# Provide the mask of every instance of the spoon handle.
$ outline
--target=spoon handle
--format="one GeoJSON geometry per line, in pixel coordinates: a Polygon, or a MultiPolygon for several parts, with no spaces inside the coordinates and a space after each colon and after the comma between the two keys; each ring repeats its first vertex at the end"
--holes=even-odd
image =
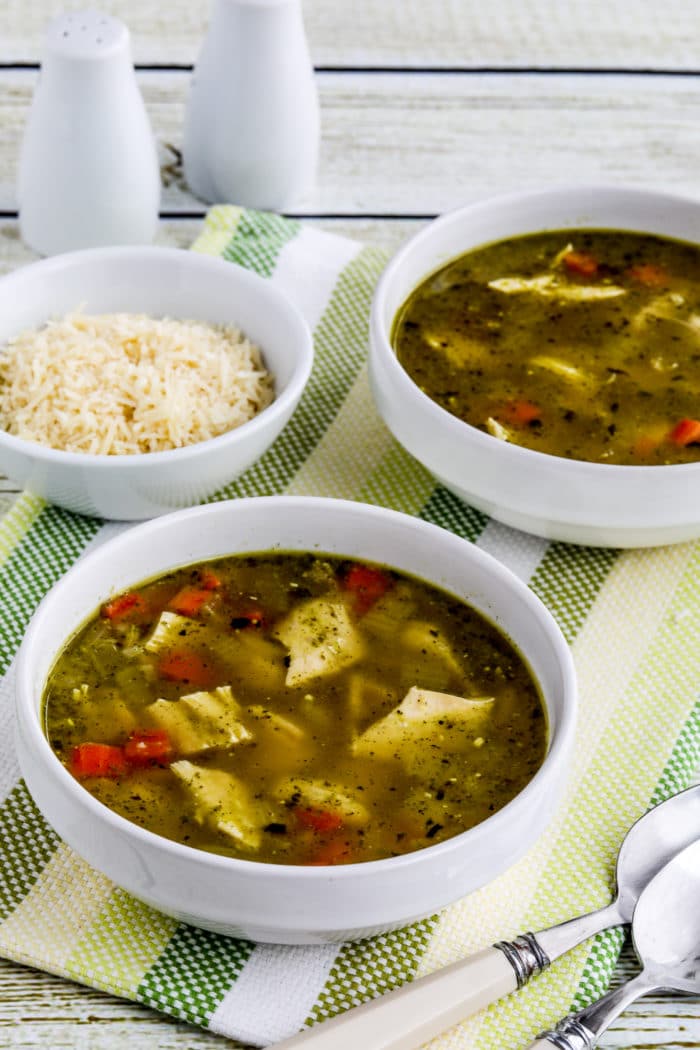
{"type": "Polygon", "coordinates": [[[526,985],[530,978],[545,969],[551,961],[607,926],[619,924],[621,920],[614,902],[607,907],[536,934],[526,933],[510,941],[497,944],[309,1029],[279,1044],[276,1050],[356,1050],[359,1045],[365,1050],[410,1050],[500,998],[526,985]]]}
{"type": "Polygon", "coordinates": [[[584,1009],[566,1017],[556,1024],[555,1028],[541,1033],[533,1043],[529,1045],[528,1050],[543,1050],[554,1047],[560,1050],[591,1050],[613,1021],[634,1001],[654,989],[656,985],[643,971],[632,979],[608,993],[584,1009]]]}
{"type": "Polygon", "coordinates": [[[517,986],[516,974],[506,955],[495,947],[490,947],[464,960],[459,961],[414,982],[405,985],[374,1000],[309,1029],[277,1045],[276,1050],[346,1050],[412,1050],[434,1036],[497,999],[515,990],[517,986]]]}

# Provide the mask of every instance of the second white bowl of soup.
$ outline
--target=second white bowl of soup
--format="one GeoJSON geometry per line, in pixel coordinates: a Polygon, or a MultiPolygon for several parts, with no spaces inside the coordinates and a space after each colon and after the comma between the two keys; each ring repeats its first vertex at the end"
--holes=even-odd
{"type": "Polygon", "coordinates": [[[647,546],[687,540],[700,532],[700,203],[649,191],[585,186],[493,198],[440,217],[407,243],[385,270],[375,294],[371,322],[370,377],[378,408],[399,441],[457,495],[504,523],[557,540],[604,546],[647,546]]]}
{"type": "Polygon", "coordinates": [[[396,927],[433,911],[488,882],[519,857],[545,828],[561,795],[574,737],[575,676],[567,645],[549,613],[528,588],[490,556],[440,528],[384,509],[334,500],[270,498],[224,503],[172,515],[131,531],[84,558],[45,599],[27,633],[18,667],[18,754],[29,789],[53,828],[85,859],[135,896],[185,922],[259,941],[302,943],[342,940],[396,927]]]}

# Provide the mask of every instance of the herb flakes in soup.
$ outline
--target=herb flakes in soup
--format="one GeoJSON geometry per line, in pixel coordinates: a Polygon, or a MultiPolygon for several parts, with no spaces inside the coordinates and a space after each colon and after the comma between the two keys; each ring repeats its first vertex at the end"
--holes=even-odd
{"type": "Polygon", "coordinates": [[[700,246],[642,233],[589,229],[576,229],[522,236],[477,248],[451,261],[420,284],[403,304],[394,323],[392,338],[399,362],[425,394],[453,415],[499,439],[560,457],[610,464],[657,465],[694,462],[700,459],[700,246]]]}
{"type": "Polygon", "coordinates": [[[125,818],[177,842],[228,856],[277,863],[322,865],[374,860],[418,850],[462,832],[501,808],[527,784],[544,760],[547,733],[543,704],[527,665],[505,636],[467,604],[425,582],[383,567],[331,556],[302,553],[266,553],[231,557],[178,570],[111,598],[69,642],[49,673],[44,702],[46,734],[55,753],[90,793],[125,818]]]}

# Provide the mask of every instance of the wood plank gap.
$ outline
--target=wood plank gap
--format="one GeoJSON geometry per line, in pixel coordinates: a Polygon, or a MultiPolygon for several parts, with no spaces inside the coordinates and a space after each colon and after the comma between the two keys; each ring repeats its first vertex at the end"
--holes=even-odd
{"type": "MultiPolygon", "coordinates": [[[[356,221],[429,221],[437,216],[437,212],[427,213],[400,212],[395,213],[375,212],[321,212],[286,211],[279,213],[285,218],[303,221],[323,221],[327,220],[356,221]]],[[[203,203],[201,211],[164,211],[160,213],[160,219],[172,221],[199,219],[204,217],[210,206],[203,203]]],[[[0,218],[17,218],[17,213],[8,212],[4,213],[0,212],[0,218]]]]}
{"type": "Polygon", "coordinates": [[[371,221],[429,221],[437,217],[437,212],[428,213],[400,212],[391,213],[387,212],[315,212],[284,212],[284,217],[305,221],[312,220],[371,221]]]}
{"type": "Polygon", "coordinates": [[[516,65],[474,65],[466,66],[460,65],[360,66],[318,65],[314,67],[316,73],[344,74],[421,75],[463,75],[467,76],[486,75],[503,76],[516,75],[557,76],[577,75],[590,77],[607,76],[617,76],[621,77],[638,76],[692,78],[700,75],[700,68],[687,69],[640,67],[611,67],[516,65]]]}
{"type": "MultiPolygon", "coordinates": [[[[340,74],[363,75],[367,74],[398,75],[406,74],[417,75],[463,75],[467,76],[486,75],[500,76],[517,75],[546,75],[557,76],[576,75],[592,77],[601,76],[638,76],[692,78],[700,76],[700,68],[682,69],[662,67],[623,67],[549,66],[536,64],[526,66],[516,65],[314,65],[314,72],[318,74],[340,74]]],[[[136,63],[134,69],[140,73],[192,73],[194,66],[190,63],[136,63]]],[[[29,61],[0,62],[0,72],[10,71],[39,71],[41,63],[29,61]]]]}

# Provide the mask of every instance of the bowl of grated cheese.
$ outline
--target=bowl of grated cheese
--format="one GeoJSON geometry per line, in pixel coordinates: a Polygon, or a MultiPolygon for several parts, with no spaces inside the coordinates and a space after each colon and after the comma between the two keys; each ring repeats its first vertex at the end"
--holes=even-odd
{"type": "Polygon", "coordinates": [[[202,501],[243,472],[266,452],[291,417],[309,377],[314,354],[310,331],[299,311],[273,283],[230,262],[185,250],[144,247],[77,251],[34,263],[0,279],[0,471],[36,494],[78,513],[120,520],[145,519],[202,501]]]}

